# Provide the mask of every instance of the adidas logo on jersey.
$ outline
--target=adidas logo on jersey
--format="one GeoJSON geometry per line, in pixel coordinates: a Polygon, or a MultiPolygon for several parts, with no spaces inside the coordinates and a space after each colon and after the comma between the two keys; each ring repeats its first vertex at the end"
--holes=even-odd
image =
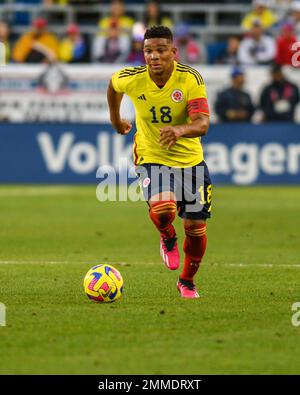
{"type": "Polygon", "coordinates": [[[144,94],[142,94],[142,95],[137,98],[141,100],[146,100],[146,98],[144,94]]]}

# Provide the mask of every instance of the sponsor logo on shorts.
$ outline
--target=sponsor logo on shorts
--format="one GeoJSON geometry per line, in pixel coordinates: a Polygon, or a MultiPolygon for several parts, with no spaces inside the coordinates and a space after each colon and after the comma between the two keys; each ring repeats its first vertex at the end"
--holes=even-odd
{"type": "Polygon", "coordinates": [[[149,177],[148,177],[144,179],[143,182],[143,187],[146,188],[147,188],[151,181],[149,177]]]}

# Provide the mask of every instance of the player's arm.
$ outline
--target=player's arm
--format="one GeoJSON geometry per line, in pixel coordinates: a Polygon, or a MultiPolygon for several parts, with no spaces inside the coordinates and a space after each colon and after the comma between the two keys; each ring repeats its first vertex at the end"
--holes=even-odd
{"type": "Polygon", "coordinates": [[[168,149],[172,147],[178,140],[180,138],[193,138],[202,136],[206,134],[208,130],[209,126],[209,112],[202,112],[201,110],[197,111],[195,107],[195,111],[189,110],[189,116],[192,123],[184,124],[185,125],[168,126],[160,129],[160,133],[161,135],[160,140],[160,144],[168,149]]]}
{"type": "Polygon", "coordinates": [[[122,119],[121,120],[120,111],[121,102],[123,97],[123,93],[116,92],[114,88],[113,87],[112,81],[110,81],[107,91],[107,98],[109,107],[110,117],[111,122],[115,130],[122,135],[127,134],[131,131],[132,125],[128,120],[122,119]]]}

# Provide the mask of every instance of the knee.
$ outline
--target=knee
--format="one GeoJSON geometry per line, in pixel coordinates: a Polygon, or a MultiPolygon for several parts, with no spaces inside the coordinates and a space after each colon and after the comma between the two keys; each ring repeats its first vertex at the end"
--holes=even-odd
{"type": "Polygon", "coordinates": [[[176,215],[177,207],[176,201],[172,200],[168,201],[161,201],[153,203],[151,203],[150,210],[150,215],[151,219],[155,222],[159,222],[161,224],[166,224],[170,223],[174,220],[176,215]]]}
{"type": "Polygon", "coordinates": [[[199,237],[200,237],[206,234],[206,222],[203,220],[190,220],[188,219],[184,221],[184,228],[186,236],[199,237]]]}

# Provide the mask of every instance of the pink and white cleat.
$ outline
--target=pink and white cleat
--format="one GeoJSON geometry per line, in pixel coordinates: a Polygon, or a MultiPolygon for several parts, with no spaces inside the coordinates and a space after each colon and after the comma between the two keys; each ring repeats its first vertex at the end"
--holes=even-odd
{"type": "Polygon", "coordinates": [[[160,254],[166,267],[171,270],[175,270],[179,268],[180,263],[180,259],[177,242],[177,238],[175,237],[168,239],[164,238],[161,234],[160,245],[160,254]]]}
{"type": "Polygon", "coordinates": [[[195,285],[191,282],[186,280],[180,279],[179,280],[177,283],[177,288],[182,298],[199,298],[200,296],[197,291],[195,285]]]}

